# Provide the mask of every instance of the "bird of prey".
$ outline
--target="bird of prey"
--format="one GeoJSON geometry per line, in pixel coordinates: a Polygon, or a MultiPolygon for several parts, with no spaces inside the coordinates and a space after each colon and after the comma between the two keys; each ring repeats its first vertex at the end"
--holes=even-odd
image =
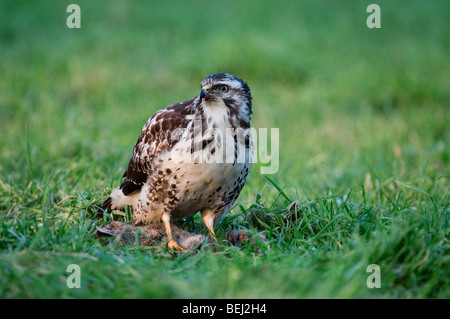
{"type": "Polygon", "coordinates": [[[211,238],[215,238],[214,229],[223,216],[228,212],[242,190],[252,165],[254,152],[250,123],[252,112],[252,96],[248,85],[241,78],[225,73],[215,73],[202,80],[200,94],[185,102],[170,105],[156,112],[145,124],[134,148],[120,188],[112,190],[109,198],[104,201],[101,208],[121,209],[126,205],[132,206],[134,224],[146,224],[163,221],[166,232],[169,249],[184,251],[176,241],[171,230],[171,222],[193,215],[200,211],[204,223],[209,230],[211,238]]]}

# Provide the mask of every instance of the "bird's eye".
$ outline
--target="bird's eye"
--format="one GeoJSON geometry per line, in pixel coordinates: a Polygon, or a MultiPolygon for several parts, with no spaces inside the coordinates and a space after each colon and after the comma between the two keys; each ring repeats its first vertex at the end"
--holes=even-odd
{"type": "Polygon", "coordinates": [[[219,86],[219,88],[220,92],[225,93],[228,91],[228,86],[224,85],[223,85],[219,86]]]}

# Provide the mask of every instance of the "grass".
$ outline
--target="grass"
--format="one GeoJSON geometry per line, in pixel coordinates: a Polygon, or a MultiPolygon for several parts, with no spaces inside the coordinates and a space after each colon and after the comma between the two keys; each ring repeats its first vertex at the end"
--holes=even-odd
{"type": "MultiPolygon", "coordinates": [[[[447,15],[450,5],[443,1],[397,3],[378,1],[382,11],[382,29],[372,31],[365,26],[367,1],[343,1],[338,4],[323,1],[283,2],[257,1],[141,3],[131,5],[118,1],[77,1],[82,11],[82,28],[74,31],[65,27],[67,1],[1,1],[0,10],[0,127],[0,298],[449,298],[449,191],[449,129],[450,40],[447,15]],[[139,131],[149,116],[163,106],[194,97],[204,76],[216,72],[230,72],[248,81],[254,97],[254,128],[280,128],[278,173],[266,177],[260,174],[261,163],[255,165],[236,205],[218,227],[219,249],[213,252],[206,244],[197,255],[184,254],[177,256],[165,251],[154,252],[144,247],[102,246],[94,237],[96,226],[109,221],[96,219],[94,213],[111,188],[118,186],[139,131]],[[268,242],[236,247],[222,241],[226,231],[235,227],[265,234],[268,242]],[[68,289],[66,284],[68,264],[81,265],[81,289],[68,289]],[[381,266],[381,289],[369,289],[366,284],[369,264],[381,266]]],[[[181,224],[198,232],[204,231],[199,215],[181,224]]]]}

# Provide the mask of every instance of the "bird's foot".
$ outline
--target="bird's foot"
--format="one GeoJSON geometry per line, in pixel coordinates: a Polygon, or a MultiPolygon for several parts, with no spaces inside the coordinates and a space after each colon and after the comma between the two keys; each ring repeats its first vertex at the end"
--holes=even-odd
{"type": "Polygon", "coordinates": [[[167,247],[170,249],[175,250],[180,252],[184,252],[186,250],[178,244],[174,239],[170,239],[167,245],[167,247]]]}

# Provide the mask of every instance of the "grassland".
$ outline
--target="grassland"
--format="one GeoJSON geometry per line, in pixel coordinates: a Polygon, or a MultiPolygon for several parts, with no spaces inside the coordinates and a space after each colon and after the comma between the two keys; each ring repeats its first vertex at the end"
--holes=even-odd
{"type": "MultiPolygon", "coordinates": [[[[450,298],[449,235],[450,53],[449,1],[378,1],[382,11],[382,29],[368,29],[365,24],[368,1],[283,1],[171,2],[76,1],[82,12],[82,29],[67,29],[66,24],[68,1],[1,1],[0,5],[0,298],[450,298]],[[254,128],[280,128],[280,167],[276,175],[261,176],[259,163],[254,166],[236,206],[217,229],[220,245],[216,252],[205,245],[199,254],[177,256],[165,251],[154,253],[144,247],[102,246],[94,237],[96,226],[109,221],[95,218],[96,209],[112,187],[118,186],[142,124],[160,107],[197,96],[202,78],[216,72],[230,72],[248,81],[254,98],[254,128]],[[269,243],[238,248],[221,241],[232,226],[266,234],[269,243]],[[81,289],[69,289],[66,284],[68,264],[79,264],[82,271],[81,289]],[[381,271],[381,288],[369,289],[366,284],[368,264],[379,264],[381,271]]],[[[198,232],[204,231],[197,216],[183,224],[198,232]]]]}

